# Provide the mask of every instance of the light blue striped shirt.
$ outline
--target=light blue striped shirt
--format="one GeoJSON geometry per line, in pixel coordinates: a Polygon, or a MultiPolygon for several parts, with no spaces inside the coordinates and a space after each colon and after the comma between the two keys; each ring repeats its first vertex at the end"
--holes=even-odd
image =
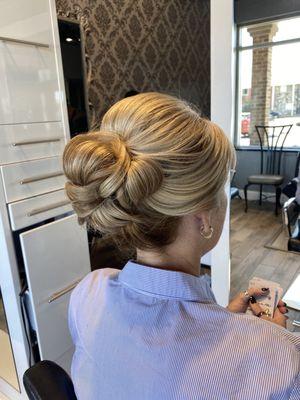
{"type": "Polygon", "coordinates": [[[71,372],[78,400],[162,400],[209,399],[218,400],[233,399],[254,400],[267,399],[278,400],[285,399],[300,400],[300,339],[283,328],[250,315],[232,313],[217,304],[206,278],[149,267],[129,262],[121,272],[114,269],[101,269],[88,274],[72,293],[69,311],[69,326],[76,349],[74,354],[71,372]]]}

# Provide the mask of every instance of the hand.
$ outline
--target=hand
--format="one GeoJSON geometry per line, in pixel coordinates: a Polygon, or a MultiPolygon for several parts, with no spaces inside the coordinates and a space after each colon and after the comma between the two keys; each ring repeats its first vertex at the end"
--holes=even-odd
{"type": "Polygon", "coordinates": [[[286,306],[286,302],[285,304],[282,300],[279,300],[277,307],[282,314],[284,314],[288,313],[288,310],[286,306]]]}
{"type": "Polygon", "coordinates": [[[251,301],[249,301],[249,297],[253,297],[256,298],[265,295],[270,292],[269,291],[269,290],[265,288],[260,289],[256,288],[250,288],[246,291],[248,292],[249,296],[245,296],[245,292],[242,292],[237,295],[232,299],[227,307],[228,310],[235,313],[245,313],[248,307],[249,303],[251,303],[251,301]]]}
{"type": "MultiPolygon", "coordinates": [[[[286,322],[288,318],[284,314],[288,312],[284,302],[280,300],[276,309],[275,310],[273,318],[266,316],[268,315],[262,314],[259,318],[272,322],[285,328],[286,328],[286,322]]],[[[249,304],[254,314],[254,315],[258,315],[259,313],[263,312],[263,308],[257,303],[252,303],[250,302],[249,304]]]]}

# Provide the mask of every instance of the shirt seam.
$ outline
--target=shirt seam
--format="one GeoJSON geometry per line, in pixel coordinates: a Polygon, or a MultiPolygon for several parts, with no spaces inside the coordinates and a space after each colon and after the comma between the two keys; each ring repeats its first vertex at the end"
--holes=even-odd
{"type": "MultiPolygon", "coordinates": [[[[77,316],[77,313],[73,313],[74,310],[75,312],[74,308],[72,308],[72,312],[74,316],[74,320],[75,328],[77,333],[78,341],[80,342],[80,346],[81,346],[83,350],[90,359],[92,361],[94,361],[93,357],[90,355],[85,346],[81,338],[80,331],[78,328],[76,314],[77,316]]],[[[80,290],[80,295],[78,297],[81,304],[82,297],[82,293],[80,290]]],[[[75,345],[75,352],[76,350],[76,343],[75,345]]]]}
{"type": "Polygon", "coordinates": [[[146,295],[146,296],[151,297],[155,297],[164,299],[179,300],[192,302],[203,303],[211,303],[215,304],[213,300],[208,298],[203,300],[198,299],[194,299],[182,297],[167,295],[159,294],[140,289],[136,288],[133,287],[124,282],[119,280],[120,284],[130,289],[135,292],[146,295]]]}

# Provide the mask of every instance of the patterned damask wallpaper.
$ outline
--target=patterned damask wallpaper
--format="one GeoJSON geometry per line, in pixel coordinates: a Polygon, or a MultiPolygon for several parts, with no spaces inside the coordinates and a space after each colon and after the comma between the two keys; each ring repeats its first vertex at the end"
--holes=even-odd
{"type": "Polygon", "coordinates": [[[204,115],[209,116],[210,110],[210,17],[209,0],[56,0],[58,15],[79,20],[84,32],[87,72],[87,87],[90,112],[91,125],[99,123],[101,117],[111,104],[124,96],[128,90],[147,91],[162,91],[178,95],[198,105],[204,115]]]}

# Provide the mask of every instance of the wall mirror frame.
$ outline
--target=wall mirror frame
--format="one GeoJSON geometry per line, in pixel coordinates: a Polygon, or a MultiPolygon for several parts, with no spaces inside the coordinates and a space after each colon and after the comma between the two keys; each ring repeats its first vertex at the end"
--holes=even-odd
{"type": "Polygon", "coordinates": [[[82,65],[83,71],[83,75],[85,102],[89,130],[95,126],[95,113],[94,108],[92,103],[89,99],[89,91],[91,86],[93,82],[93,74],[91,60],[88,53],[86,49],[86,44],[87,38],[90,33],[89,17],[79,5],[74,5],[73,10],[64,12],[58,5],[57,8],[57,15],[58,21],[63,21],[79,25],[80,30],[81,44],[82,65]]]}

